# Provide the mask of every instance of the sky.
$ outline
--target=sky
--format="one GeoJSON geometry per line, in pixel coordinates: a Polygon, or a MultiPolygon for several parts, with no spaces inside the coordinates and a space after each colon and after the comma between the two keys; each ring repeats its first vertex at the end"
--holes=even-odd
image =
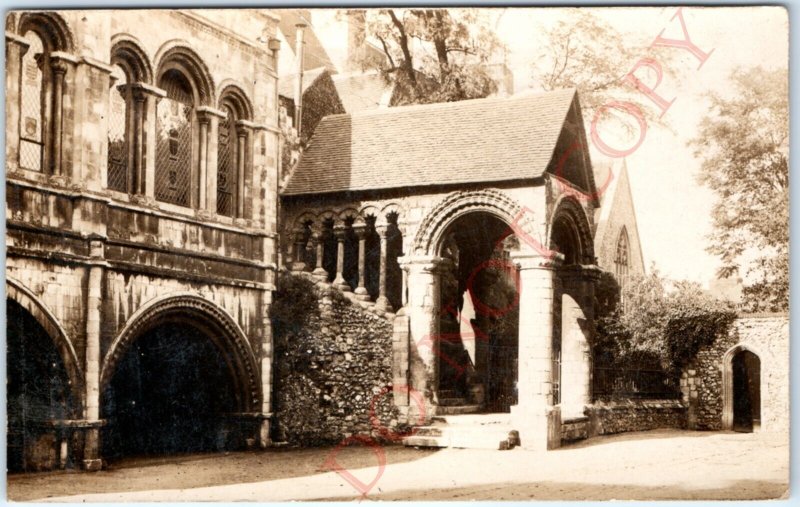
{"type": "MultiPolygon", "coordinates": [[[[663,275],[676,280],[692,280],[707,286],[720,264],[717,258],[705,252],[712,227],[710,214],[716,195],[695,180],[701,164],[686,143],[696,135],[699,122],[708,111],[708,101],[704,94],[714,91],[724,94],[732,92],[727,78],[735,68],[759,65],[769,68],[788,67],[788,17],[782,7],[685,7],[682,12],[690,40],[704,52],[714,51],[698,71],[698,59],[688,51],[678,48],[660,48],[659,51],[678,53],[673,63],[681,76],[673,79],[666,75],[657,90],[667,100],[676,99],[663,118],[672,126],[672,130],[649,124],[645,139],[637,150],[626,157],[643,253],[647,270],[654,263],[663,275]]],[[[515,93],[523,92],[532,85],[532,65],[545,44],[544,33],[560,20],[570,20],[575,8],[511,8],[493,9],[496,31],[508,48],[506,60],[514,75],[515,93]]],[[[675,7],[607,8],[586,8],[609,23],[631,44],[647,45],[663,31],[662,38],[684,39],[675,7]]],[[[334,63],[346,57],[346,37],[333,21],[334,11],[314,11],[313,20],[315,30],[328,48],[334,63]]],[[[626,74],[636,62],[620,60],[620,76],[626,74]]],[[[608,158],[597,150],[591,149],[593,163],[608,158]]],[[[647,48],[641,47],[643,57],[647,48]]]]}

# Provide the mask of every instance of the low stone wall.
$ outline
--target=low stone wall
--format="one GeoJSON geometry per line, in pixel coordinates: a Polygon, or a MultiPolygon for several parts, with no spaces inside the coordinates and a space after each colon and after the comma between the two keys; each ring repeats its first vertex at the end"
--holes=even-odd
{"type": "Polygon", "coordinates": [[[789,423],[789,316],[785,314],[741,315],[733,324],[727,336],[700,350],[693,362],[683,370],[681,381],[684,402],[688,408],[688,425],[689,429],[712,430],[723,430],[723,415],[724,411],[723,390],[726,355],[736,347],[743,347],[758,355],[761,365],[761,431],[787,432],[789,423]]]}
{"type": "Polygon", "coordinates": [[[308,288],[315,291],[319,303],[316,311],[311,311],[302,327],[291,331],[281,338],[282,344],[276,352],[275,416],[277,435],[290,444],[306,446],[339,443],[354,435],[381,437],[380,428],[397,429],[397,411],[393,405],[392,386],[392,324],[386,317],[349,299],[328,284],[308,280],[308,288]],[[374,403],[374,414],[381,426],[371,421],[374,403]]]}
{"type": "Polygon", "coordinates": [[[587,410],[590,423],[590,435],[599,435],[638,431],[643,431],[661,428],[685,428],[686,408],[679,400],[665,400],[625,400],[604,402],[599,401],[587,410]]]}

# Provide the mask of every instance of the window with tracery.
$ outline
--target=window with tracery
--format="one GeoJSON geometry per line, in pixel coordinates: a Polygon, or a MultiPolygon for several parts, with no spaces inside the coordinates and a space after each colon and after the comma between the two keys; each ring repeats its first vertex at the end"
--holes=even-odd
{"type": "Polygon", "coordinates": [[[23,36],[30,45],[22,58],[22,70],[20,96],[20,132],[19,161],[20,167],[36,171],[42,171],[43,166],[45,139],[45,126],[47,95],[47,89],[45,85],[45,72],[49,63],[49,55],[41,38],[34,31],[29,31],[23,36]]]}
{"type": "Polygon", "coordinates": [[[109,93],[110,93],[109,111],[107,126],[108,144],[107,188],[125,192],[130,192],[129,175],[130,164],[129,159],[129,140],[130,136],[128,123],[129,107],[129,91],[125,90],[128,81],[125,71],[117,64],[112,73],[112,82],[109,93]]]}
{"type": "Polygon", "coordinates": [[[194,108],[194,95],[191,85],[181,72],[173,69],[165,72],[158,85],[166,91],[167,96],[159,101],[157,108],[157,132],[155,194],[157,200],[182,206],[190,206],[192,163],[192,140],[194,108]]]}

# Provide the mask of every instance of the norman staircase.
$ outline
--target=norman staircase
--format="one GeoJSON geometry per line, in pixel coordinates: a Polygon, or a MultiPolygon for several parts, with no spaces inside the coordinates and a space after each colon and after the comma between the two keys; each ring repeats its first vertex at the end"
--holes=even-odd
{"type": "MultiPolygon", "coordinates": [[[[415,428],[413,434],[403,439],[403,445],[411,447],[443,447],[477,449],[508,450],[520,444],[518,432],[513,429],[510,420],[510,414],[478,414],[474,413],[468,414],[462,413],[458,415],[440,415],[434,416],[430,425],[415,428]]],[[[448,407],[440,406],[436,409],[464,409],[464,406],[453,405],[448,407]]]]}

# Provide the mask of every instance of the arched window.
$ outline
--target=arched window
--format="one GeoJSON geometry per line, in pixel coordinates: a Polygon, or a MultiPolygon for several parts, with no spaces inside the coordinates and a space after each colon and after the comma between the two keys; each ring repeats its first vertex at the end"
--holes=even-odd
{"type": "Polygon", "coordinates": [[[126,89],[128,82],[128,77],[121,66],[115,65],[111,77],[109,113],[107,125],[108,145],[107,188],[124,192],[131,192],[129,171],[131,167],[130,158],[130,145],[129,112],[130,90],[126,89]]]}
{"type": "Polygon", "coordinates": [[[155,194],[156,199],[165,202],[187,207],[191,205],[192,175],[192,148],[195,102],[193,90],[189,81],[180,70],[170,69],[163,73],[159,81],[159,87],[166,91],[167,96],[159,101],[157,108],[157,136],[156,159],[155,194]]]}
{"type": "Polygon", "coordinates": [[[621,229],[617,243],[616,252],[614,261],[615,267],[615,275],[620,286],[624,285],[629,274],[630,259],[629,252],[629,244],[627,231],[625,227],[621,229]]]}
{"type": "Polygon", "coordinates": [[[237,116],[232,106],[226,104],[222,107],[227,116],[219,121],[218,148],[217,193],[217,214],[231,217],[236,216],[238,196],[238,177],[239,159],[245,153],[239,153],[236,126],[237,116]]]}
{"type": "Polygon", "coordinates": [[[49,53],[46,49],[42,39],[36,32],[29,30],[23,36],[30,45],[22,58],[22,70],[20,96],[20,134],[19,161],[20,167],[41,172],[45,166],[44,159],[45,134],[46,130],[45,121],[47,114],[46,106],[48,102],[48,87],[45,86],[47,73],[49,68],[49,53]]]}

